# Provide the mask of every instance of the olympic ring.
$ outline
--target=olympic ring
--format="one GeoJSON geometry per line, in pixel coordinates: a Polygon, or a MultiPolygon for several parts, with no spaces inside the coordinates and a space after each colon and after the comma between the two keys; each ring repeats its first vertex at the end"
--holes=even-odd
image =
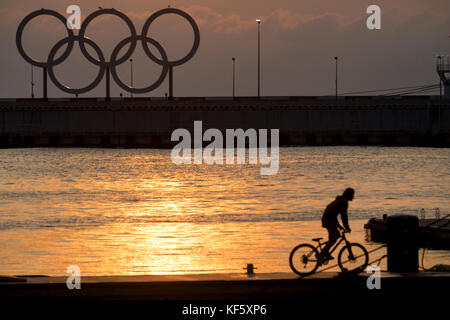
{"type": "MultiPolygon", "coordinates": [[[[18,28],[16,35],[16,44],[19,52],[26,61],[31,64],[35,66],[42,67],[48,67],[48,62],[42,62],[29,56],[24,50],[22,44],[22,34],[26,24],[36,17],[42,15],[49,15],[55,17],[59,20],[66,26],[66,18],[57,12],[52,10],[43,9],[32,12],[23,19],[18,28]]],[[[74,37],[73,30],[67,28],[68,34],[68,38],[70,41],[65,51],[62,56],[55,60],[54,63],[58,64],[65,60],[69,55],[73,47],[74,41],[74,37]]]]}
{"type": "Polygon", "coordinates": [[[200,31],[194,19],[188,14],[181,10],[173,8],[166,8],[156,12],[149,17],[144,24],[141,35],[136,35],[136,30],[132,22],[127,15],[114,9],[102,9],[95,11],[88,16],[83,22],[78,35],[74,35],[73,30],[67,28],[65,17],[53,10],[43,9],[35,11],[26,16],[21,22],[18,27],[16,35],[16,45],[21,56],[29,63],[35,66],[46,68],[49,76],[56,87],[65,92],[73,94],[79,94],[88,92],[94,89],[100,83],[107,72],[111,72],[112,77],[118,86],[130,93],[148,93],[158,88],[164,81],[170,68],[182,65],[192,59],[198,50],[200,43],[200,31]],[[161,44],[151,37],[147,36],[151,24],[159,17],[166,14],[176,14],[186,19],[192,27],[194,34],[194,42],[192,48],[185,57],[175,61],[169,61],[167,54],[161,44]],[[49,15],[54,17],[61,21],[65,26],[68,32],[68,36],[58,41],[51,49],[46,62],[40,61],[29,56],[25,51],[22,44],[22,39],[23,31],[28,22],[41,15],[49,15]],[[155,83],[143,88],[137,88],[126,85],[119,77],[116,70],[116,67],[126,62],[133,54],[138,41],[141,41],[144,51],[152,61],[162,66],[162,70],[161,74],[155,83]],[[77,41],[84,57],[90,62],[96,65],[100,68],[97,76],[92,83],[83,88],[74,89],[59,82],[54,73],[54,66],[58,65],[65,61],[72,51],[75,41],[77,41]],[[123,20],[130,30],[130,36],[120,41],[113,50],[109,61],[106,61],[103,53],[99,46],[92,40],[85,35],[89,23],[96,18],[105,14],[114,15],[123,20]],[[148,42],[152,45],[159,51],[161,58],[156,57],[149,49],[148,42]],[[98,59],[94,58],[86,49],[86,44],[92,47],[98,56],[98,59]],[[122,57],[118,57],[120,50],[129,43],[131,44],[128,49],[122,57]],[[59,57],[55,58],[58,50],[67,43],[67,47],[59,57]]]}
{"type": "Polygon", "coordinates": [[[53,66],[58,65],[53,60],[56,53],[69,39],[65,38],[57,42],[50,52],[48,58],[48,72],[49,76],[52,81],[59,89],[68,93],[79,94],[87,92],[93,89],[100,83],[103,78],[106,69],[105,65],[106,65],[104,57],[102,52],[98,46],[95,42],[88,38],[82,38],[78,36],[74,39],[80,43],[80,44],[86,42],[93,47],[99,57],[99,61],[100,69],[98,74],[95,80],[89,85],[84,88],[76,89],[71,88],[67,86],[61,84],[54,75],[53,66]]]}
{"type": "MultiPolygon", "coordinates": [[[[178,66],[183,64],[189,61],[195,54],[198,49],[200,42],[200,34],[199,29],[197,25],[192,17],[183,11],[173,8],[168,8],[158,11],[150,16],[144,24],[142,31],[142,35],[147,35],[149,29],[151,24],[159,17],[165,14],[170,14],[170,13],[179,15],[185,18],[191,25],[194,32],[194,43],[192,48],[190,52],[183,58],[177,61],[171,62],[167,62],[168,66],[178,66]]],[[[145,42],[142,42],[143,48],[147,55],[155,62],[164,66],[166,63],[160,60],[152,54],[145,42]]]]}
{"type": "Polygon", "coordinates": [[[113,78],[118,85],[125,90],[135,93],[145,93],[154,90],[160,86],[165,79],[167,75],[168,71],[168,60],[167,55],[162,46],[156,41],[146,36],[137,36],[137,39],[142,41],[143,44],[149,42],[155,46],[161,54],[163,61],[163,69],[161,75],[157,81],[153,84],[145,88],[136,88],[130,87],[124,84],[119,78],[116,71],[116,57],[124,45],[125,46],[129,42],[133,41],[132,37],[129,37],[121,41],[115,48],[111,56],[111,73],[113,78]]]}
{"type": "MultiPolygon", "coordinates": [[[[95,18],[102,15],[106,14],[110,14],[115,15],[121,18],[126,23],[130,30],[131,34],[132,42],[129,49],[126,53],[122,58],[118,60],[117,64],[122,64],[130,58],[133,53],[135,49],[137,40],[136,37],[136,31],[134,26],[130,19],[124,14],[114,9],[100,9],[90,14],[82,23],[81,28],[79,32],[79,36],[84,37],[85,35],[86,29],[89,23],[95,18]]],[[[98,61],[89,54],[84,45],[84,41],[80,43],[80,48],[84,56],[91,62],[98,65],[98,61]]]]}

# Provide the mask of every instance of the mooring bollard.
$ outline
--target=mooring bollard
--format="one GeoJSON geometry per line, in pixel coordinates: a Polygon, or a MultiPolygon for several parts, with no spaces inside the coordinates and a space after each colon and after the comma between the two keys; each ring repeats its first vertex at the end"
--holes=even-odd
{"type": "Polygon", "coordinates": [[[253,264],[247,264],[247,267],[242,269],[247,270],[247,274],[252,275],[254,274],[254,270],[258,268],[255,268],[253,264]]]}
{"type": "Polygon", "coordinates": [[[418,224],[418,217],[409,215],[394,215],[387,218],[387,245],[388,267],[388,271],[393,272],[418,272],[418,235],[419,231],[418,224]]]}

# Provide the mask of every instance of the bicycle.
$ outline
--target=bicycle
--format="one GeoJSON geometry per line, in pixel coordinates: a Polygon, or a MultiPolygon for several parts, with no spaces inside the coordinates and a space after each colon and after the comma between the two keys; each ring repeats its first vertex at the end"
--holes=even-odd
{"type": "MultiPolygon", "coordinates": [[[[290,266],[293,271],[300,276],[304,276],[312,274],[322,265],[325,265],[330,261],[326,258],[321,258],[323,247],[327,242],[321,243],[322,238],[316,238],[312,241],[319,243],[316,247],[310,244],[305,243],[297,246],[291,251],[289,259],[290,266]]],[[[368,264],[369,260],[369,256],[365,247],[357,243],[350,243],[345,236],[346,231],[341,231],[339,239],[330,250],[330,256],[343,241],[345,244],[340,251],[338,257],[338,264],[342,272],[362,272],[368,264]]]]}

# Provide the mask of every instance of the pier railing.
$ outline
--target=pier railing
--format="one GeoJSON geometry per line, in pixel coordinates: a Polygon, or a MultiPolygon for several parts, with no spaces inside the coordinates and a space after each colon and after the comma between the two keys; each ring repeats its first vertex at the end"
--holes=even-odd
{"type": "Polygon", "coordinates": [[[429,209],[423,208],[420,211],[420,219],[424,219],[432,215],[437,220],[441,219],[440,218],[440,209],[438,208],[433,208],[429,209]]]}

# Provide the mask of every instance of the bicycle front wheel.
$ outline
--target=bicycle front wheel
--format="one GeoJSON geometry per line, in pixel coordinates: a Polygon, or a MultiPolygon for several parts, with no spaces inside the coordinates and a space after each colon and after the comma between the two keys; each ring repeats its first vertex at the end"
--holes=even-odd
{"type": "Polygon", "coordinates": [[[361,272],[365,269],[368,264],[369,260],[369,256],[367,250],[361,245],[357,243],[350,243],[343,247],[339,253],[338,258],[338,262],[339,266],[343,272],[361,272]]]}
{"type": "Polygon", "coordinates": [[[317,257],[318,251],[312,245],[308,244],[300,244],[294,248],[291,252],[289,259],[290,266],[293,272],[301,276],[305,276],[314,273],[317,269],[319,265],[317,257]]]}

